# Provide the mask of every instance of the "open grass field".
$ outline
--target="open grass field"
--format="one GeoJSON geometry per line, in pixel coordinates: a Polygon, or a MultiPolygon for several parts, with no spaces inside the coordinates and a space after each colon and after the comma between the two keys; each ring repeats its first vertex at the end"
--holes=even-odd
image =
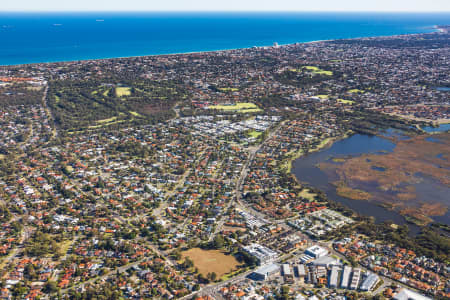
{"type": "Polygon", "coordinates": [[[315,66],[305,66],[302,68],[309,70],[309,71],[313,71],[315,72],[320,70],[321,69],[315,66]]]}
{"type": "Polygon", "coordinates": [[[61,241],[58,245],[59,250],[60,248],[60,252],[62,255],[66,255],[68,251],[68,250],[72,244],[74,242],[71,240],[66,240],[62,242],[61,241]]]}
{"type": "Polygon", "coordinates": [[[309,71],[311,71],[315,74],[331,76],[334,74],[332,73],[334,72],[330,71],[323,70],[315,66],[304,66],[303,69],[305,69],[309,71]]]}
{"type": "Polygon", "coordinates": [[[253,103],[237,103],[233,105],[217,105],[209,106],[210,109],[213,109],[227,111],[234,111],[243,113],[248,112],[257,112],[262,111],[258,106],[253,103]]]}
{"type": "Polygon", "coordinates": [[[37,91],[43,90],[42,89],[42,87],[38,86],[29,86],[25,88],[28,90],[37,91]]]}
{"type": "Polygon", "coordinates": [[[227,92],[231,91],[232,92],[240,90],[237,88],[219,88],[219,90],[223,92],[227,92]]]}
{"type": "Polygon", "coordinates": [[[105,127],[110,125],[122,123],[126,121],[127,120],[117,120],[110,122],[98,123],[98,125],[92,125],[87,128],[91,129],[95,129],[105,127]]]}
{"type": "Polygon", "coordinates": [[[299,196],[306,199],[311,201],[315,199],[316,194],[311,192],[309,189],[303,189],[299,194],[299,196]]]}
{"type": "Polygon", "coordinates": [[[255,138],[255,139],[262,135],[262,132],[254,130],[253,130],[249,132],[248,131],[248,135],[251,137],[255,138]]]}
{"type": "Polygon", "coordinates": [[[205,250],[198,248],[194,248],[186,251],[182,252],[182,257],[189,257],[193,262],[195,267],[197,267],[200,273],[205,276],[209,273],[215,272],[218,278],[222,277],[224,275],[237,269],[239,262],[232,256],[224,254],[221,250],[205,250]]]}
{"type": "Polygon", "coordinates": [[[293,161],[302,156],[304,152],[301,149],[297,151],[292,151],[287,155],[289,156],[287,159],[283,160],[281,165],[280,166],[280,170],[285,173],[288,174],[290,174],[292,169],[292,165],[293,161]]]}
{"type": "Polygon", "coordinates": [[[364,90],[356,89],[352,89],[347,92],[352,93],[364,93],[365,91],[364,90]]]}
{"type": "Polygon", "coordinates": [[[238,112],[243,113],[248,113],[257,112],[261,112],[264,110],[257,108],[253,109],[243,109],[238,111],[238,112]]]}
{"type": "Polygon", "coordinates": [[[136,117],[144,117],[142,115],[134,111],[129,111],[130,114],[136,117]]]}
{"type": "Polygon", "coordinates": [[[354,101],[350,100],[341,99],[337,99],[337,102],[344,104],[346,104],[353,105],[354,103],[354,101]]]}
{"type": "Polygon", "coordinates": [[[116,87],[115,92],[116,92],[116,96],[118,97],[127,96],[131,95],[131,88],[127,87],[116,87]]]}
{"type": "Polygon", "coordinates": [[[110,123],[116,120],[118,118],[116,117],[112,117],[107,119],[97,120],[96,122],[100,124],[106,123],[110,123]]]}
{"type": "Polygon", "coordinates": [[[315,149],[315,150],[319,150],[325,147],[331,140],[330,138],[326,138],[324,139],[320,142],[320,143],[315,149]]]}

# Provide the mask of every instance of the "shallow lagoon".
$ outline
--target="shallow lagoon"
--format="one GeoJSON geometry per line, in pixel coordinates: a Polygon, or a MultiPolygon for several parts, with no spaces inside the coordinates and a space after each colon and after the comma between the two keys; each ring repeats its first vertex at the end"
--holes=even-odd
{"type": "MultiPolygon", "coordinates": [[[[336,192],[336,187],[330,183],[334,180],[316,166],[319,163],[328,161],[332,158],[355,156],[366,154],[380,154],[392,152],[396,145],[392,142],[384,138],[359,134],[355,135],[335,143],[330,147],[320,151],[301,157],[294,162],[292,171],[300,182],[304,182],[325,192],[330,199],[343,204],[351,208],[362,215],[373,216],[377,223],[390,220],[398,224],[408,224],[412,234],[419,232],[419,227],[415,225],[407,223],[406,219],[396,211],[389,210],[381,206],[379,202],[372,202],[361,200],[354,200],[339,196],[336,192]]],[[[422,182],[415,185],[418,197],[423,198],[437,197],[446,202],[444,193],[449,191],[448,187],[443,187],[427,177],[422,182]]],[[[434,220],[445,223],[450,223],[450,214],[439,217],[433,217],[434,220]]],[[[360,186],[364,188],[368,186],[360,186]]]]}
{"type": "Polygon", "coordinates": [[[424,127],[422,129],[427,132],[429,133],[440,132],[444,132],[450,130],[450,123],[446,124],[442,124],[438,127],[434,127],[430,126],[424,127]]]}

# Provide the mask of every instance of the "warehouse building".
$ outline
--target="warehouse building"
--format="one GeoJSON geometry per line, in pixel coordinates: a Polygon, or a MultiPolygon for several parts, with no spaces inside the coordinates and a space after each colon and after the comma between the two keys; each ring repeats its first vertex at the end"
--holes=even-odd
{"type": "Polygon", "coordinates": [[[251,273],[249,277],[254,280],[261,281],[265,280],[272,275],[273,275],[279,272],[280,270],[279,266],[276,264],[271,264],[259,268],[252,273],[251,273]]]}
{"type": "Polygon", "coordinates": [[[358,268],[356,268],[353,270],[353,274],[351,280],[350,287],[348,287],[352,290],[356,290],[359,284],[361,274],[361,270],[358,268]]]}
{"type": "Polygon", "coordinates": [[[293,283],[293,274],[291,270],[291,268],[289,264],[283,264],[282,267],[282,271],[284,278],[285,282],[288,283],[293,283]]]}
{"type": "Polygon", "coordinates": [[[431,300],[431,298],[427,297],[405,288],[403,288],[391,299],[398,300],[431,300]]]}
{"type": "Polygon", "coordinates": [[[327,255],[318,258],[312,262],[310,264],[314,266],[322,266],[327,268],[331,268],[333,266],[342,266],[342,263],[337,259],[327,255]]]}
{"type": "Polygon", "coordinates": [[[295,266],[296,276],[300,278],[302,278],[306,277],[307,274],[306,273],[305,265],[301,264],[295,266]]]}
{"type": "Polygon", "coordinates": [[[349,288],[348,287],[351,271],[351,267],[347,266],[345,266],[342,273],[341,282],[341,288],[345,289],[349,288]]]}
{"type": "Polygon", "coordinates": [[[360,288],[360,290],[365,291],[369,291],[373,289],[379,281],[379,277],[376,274],[370,273],[364,280],[361,285],[360,288]]]}
{"type": "Polygon", "coordinates": [[[331,269],[330,275],[329,278],[329,287],[332,288],[337,288],[338,282],[339,268],[337,266],[333,266],[331,269]]]}

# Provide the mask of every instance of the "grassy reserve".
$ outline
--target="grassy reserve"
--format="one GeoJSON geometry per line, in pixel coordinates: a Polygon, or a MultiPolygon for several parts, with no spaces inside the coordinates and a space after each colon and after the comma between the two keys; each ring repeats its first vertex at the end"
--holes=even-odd
{"type": "Polygon", "coordinates": [[[332,73],[334,72],[330,71],[323,70],[315,66],[304,66],[303,69],[305,69],[309,71],[311,71],[315,74],[331,76],[334,74],[332,73]]]}
{"type": "Polygon", "coordinates": [[[129,111],[130,114],[136,117],[142,117],[142,115],[134,111],[129,111]]]}
{"type": "Polygon", "coordinates": [[[99,120],[95,121],[99,124],[110,123],[116,120],[118,118],[116,117],[111,117],[111,118],[99,120]]]}
{"type": "Polygon", "coordinates": [[[256,139],[257,138],[260,136],[261,136],[262,132],[254,130],[253,130],[249,132],[248,131],[248,135],[251,137],[256,139]]]}
{"type": "Polygon", "coordinates": [[[186,251],[182,252],[182,257],[189,257],[193,262],[195,267],[200,271],[198,272],[205,276],[209,273],[215,272],[219,278],[228,273],[236,270],[239,264],[235,257],[226,254],[219,250],[205,250],[198,248],[193,248],[186,251]]]}
{"type": "Polygon", "coordinates": [[[103,127],[115,124],[119,124],[124,122],[127,120],[118,120],[114,119],[114,120],[110,122],[106,122],[98,123],[98,125],[93,125],[87,127],[90,129],[94,129],[103,127]]]}
{"type": "Polygon", "coordinates": [[[353,105],[354,103],[354,101],[350,100],[341,99],[337,99],[337,102],[344,104],[353,105]]]}
{"type": "Polygon", "coordinates": [[[361,94],[365,92],[364,90],[356,89],[352,89],[348,91],[348,93],[359,94],[361,94]]]}
{"type": "Polygon", "coordinates": [[[231,105],[217,105],[209,106],[210,109],[220,110],[227,111],[234,111],[242,113],[258,112],[262,111],[258,106],[253,103],[249,103],[241,102],[243,103],[238,103],[231,105]]]}
{"type": "Polygon", "coordinates": [[[304,189],[299,193],[299,197],[305,198],[306,199],[310,201],[314,200],[316,195],[318,194],[313,193],[308,189],[304,189]]]}
{"type": "Polygon", "coordinates": [[[118,97],[128,96],[131,95],[131,88],[127,87],[117,87],[115,90],[117,98],[118,97]]]}
{"type": "Polygon", "coordinates": [[[237,88],[219,88],[220,91],[225,92],[231,92],[229,91],[233,92],[238,91],[240,90],[237,88]]]}

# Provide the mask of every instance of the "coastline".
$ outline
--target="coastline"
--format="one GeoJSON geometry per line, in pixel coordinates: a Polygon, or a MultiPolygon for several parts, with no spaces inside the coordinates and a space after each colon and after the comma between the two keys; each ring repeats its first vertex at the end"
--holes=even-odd
{"type": "MultiPolygon", "coordinates": [[[[99,61],[104,61],[118,59],[134,59],[152,57],[166,57],[183,55],[202,54],[216,53],[240,50],[249,50],[255,48],[267,49],[268,48],[273,48],[273,45],[261,45],[263,46],[239,47],[235,47],[219,49],[179,52],[152,54],[142,54],[126,56],[111,56],[95,58],[83,58],[71,60],[61,60],[37,62],[23,63],[0,64],[0,68],[9,67],[17,67],[35,65],[40,65],[61,64],[68,63],[66,64],[99,61]]],[[[387,35],[374,35],[345,38],[311,40],[287,43],[277,45],[279,48],[293,46],[299,44],[309,44],[330,42],[342,40],[356,40],[363,39],[397,37],[439,33],[445,33],[446,31],[439,27],[443,25],[432,25],[421,29],[427,29],[432,31],[426,32],[422,32],[387,35]]],[[[276,40],[273,41],[275,44],[276,40]]]]}

